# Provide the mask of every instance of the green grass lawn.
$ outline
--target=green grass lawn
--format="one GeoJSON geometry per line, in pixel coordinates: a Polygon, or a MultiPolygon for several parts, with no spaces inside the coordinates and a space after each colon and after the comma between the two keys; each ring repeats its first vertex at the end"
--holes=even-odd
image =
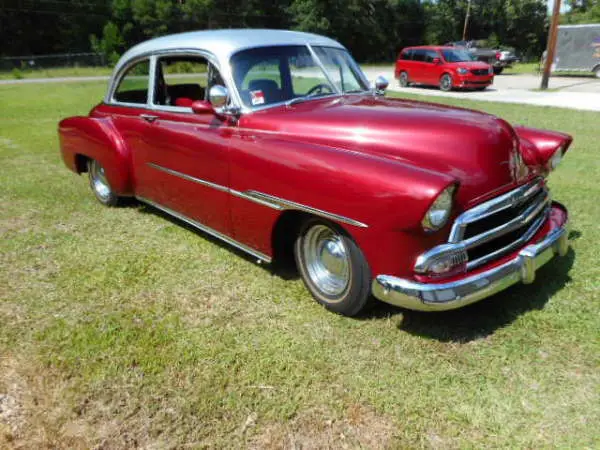
{"type": "Polygon", "coordinates": [[[130,448],[134,447],[303,448],[500,448],[598,448],[600,444],[600,216],[599,113],[438,98],[434,100],[488,111],[516,123],[573,133],[576,142],[550,183],[554,198],[570,206],[572,252],[542,268],[534,285],[520,285],[490,299],[458,311],[436,314],[410,312],[381,304],[361,318],[351,319],[331,314],[316,304],[298,279],[287,280],[232,249],[136,203],[123,208],[104,208],[93,197],[85,179],[68,171],[60,160],[56,131],[59,118],[85,113],[103,96],[106,82],[0,86],[0,207],[0,448],[130,448]]]}
{"type": "Polygon", "coordinates": [[[23,79],[36,78],[49,78],[72,77],[106,76],[112,74],[112,68],[106,67],[61,67],[59,68],[37,69],[33,70],[27,69],[23,70],[5,71],[0,71],[0,80],[25,78],[23,79]]]}

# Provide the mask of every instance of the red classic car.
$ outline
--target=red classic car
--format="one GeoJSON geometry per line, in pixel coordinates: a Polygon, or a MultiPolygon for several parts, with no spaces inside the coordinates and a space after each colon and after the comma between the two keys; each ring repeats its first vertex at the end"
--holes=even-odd
{"type": "Polygon", "coordinates": [[[67,166],[76,173],[87,172],[93,193],[102,204],[112,206],[125,196],[136,198],[242,250],[264,262],[293,260],[313,298],[330,310],[355,316],[373,296],[385,302],[419,310],[446,310],[472,303],[521,281],[531,284],[539,267],[568,250],[566,208],[551,200],[544,177],[557,166],[572,141],[570,135],[510,125],[498,117],[480,112],[383,96],[386,82],[379,78],[372,89],[347,50],[337,42],[318,35],[276,30],[223,30],[179,34],[146,41],[129,50],[116,65],[105,99],[86,116],[66,118],[58,124],[62,155],[67,166]]]}
{"type": "Polygon", "coordinates": [[[493,83],[494,73],[493,67],[485,62],[477,61],[475,57],[465,49],[452,47],[422,46],[420,47],[408,47],[402,50],[398,57],[395,67],[395,78],[399,80],[400,86],[407,87],[412,83],[439,86],[442,91],[449,91],[455,88],[467,88],[479,90],[483,90],[493,83]]]}

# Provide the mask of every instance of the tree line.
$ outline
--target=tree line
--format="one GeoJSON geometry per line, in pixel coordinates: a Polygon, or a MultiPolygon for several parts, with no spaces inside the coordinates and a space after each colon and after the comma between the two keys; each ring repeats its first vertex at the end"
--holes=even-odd
{"type": "MultiPolygon", "coordinates": [[[[468,0],[263,0],[86,0],[0,0],[0,55],[5,56],[94,51],[104,54],[109,62],[114,62],[123,51],[135,44],[151,37],[190,30],[226,28],[283,28],[314,32],[332,37],[346,45],[360,62],[391,61],[403,46],[423,44],[441,44],[462,38],[468,0]]],[[[487,39],[490,45],[511,47],[525,57],[538,58],[545,47],[549,19],[546,0],[472,0],[467,36],[471,39],[487,39]]],[[[564,24],[600,20],[600,0],[565,0],[570,8],[563,20],[564,24]]]]}

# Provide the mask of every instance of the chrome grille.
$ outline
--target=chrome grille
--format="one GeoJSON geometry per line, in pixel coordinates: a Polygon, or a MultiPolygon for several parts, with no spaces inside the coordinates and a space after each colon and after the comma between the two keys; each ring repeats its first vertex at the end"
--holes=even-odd
{"type": "Polygon", "coordinates": [[[542,179],[537,179],[532,182],[477,206],[460,215],[456,220],[451,231],[449,242],[453,244],[461,244],[467,251],[468,256],[467,271],[498,258],[518,248],[531,239],[544,223],[549,214],[550,206],[550,195],[542,179]]]}

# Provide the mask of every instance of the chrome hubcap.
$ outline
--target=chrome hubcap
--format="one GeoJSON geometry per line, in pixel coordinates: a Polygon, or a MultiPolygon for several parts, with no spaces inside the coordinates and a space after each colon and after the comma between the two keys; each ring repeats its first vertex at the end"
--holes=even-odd
{"type": "Polygon", "coordinates": [[[404,86],[408,84],[408,76],[405,72],[403,73],[402,73],[400,77],[401,83],[404,86]]]}
{"type": "Polygon", "coordinates": [[[350,278],[350,264],[348,252],[340,235],[324,225],[315,225],[307,232],[303,241],[303,252],[304,264],[307,270],[308,275],[313,284],[326,295],[333,296],[338,296],[344,292],[348,286],[350,278]]]}
{"type": "Polygon", "coordinates": [[[96,161],[92,161],[90,165],[90,175],[92,187],[97,195],[103,200],[108,200],[111,194],[110,186],[106,178],[104,168],[96,161]]]}

